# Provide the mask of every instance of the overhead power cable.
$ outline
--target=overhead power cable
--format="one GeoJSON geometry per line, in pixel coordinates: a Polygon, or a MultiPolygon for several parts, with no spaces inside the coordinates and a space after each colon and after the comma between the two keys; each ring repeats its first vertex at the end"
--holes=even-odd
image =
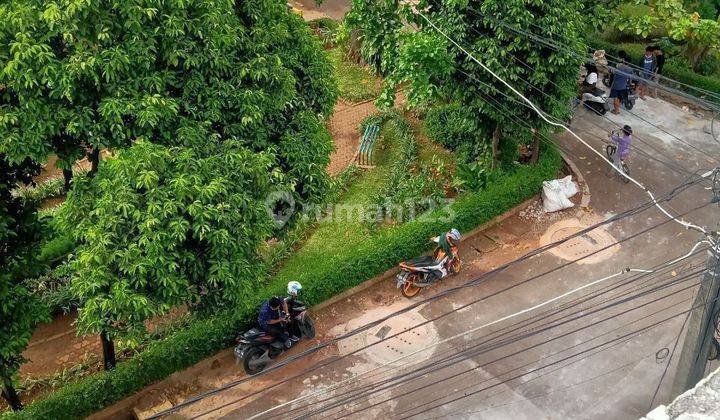
{"type": "MultiPolygon", "coordinates": [[[[697,91],[712,98],[713,102],[707,99],[698,97],[689,93],[665,86],[657,82],[652,82],[653,86],[656,86],[666,91],[686,98],[694,101],[708,108],[718,110],[720,104],[714,101],[720,99],[720,94],[672,79],[664,75],[657,75],[659,80],[665,80],[679,86],[683,86],[697,91]]],[[[579,53],[566,46],[559,43],[547,37],[539,35],[527,30],[516,27],[506,22],[500,21],[496,21],[496,23],[514,32],[525,36],[546,47],[559,52],[564,52],[584,60],[591,59],[592,55],[579,53]]],[[[605,55],[609,62],[617,64],[622,61],[618,58],[606,52],[605,55]]],[[[635,64],[627,62],[630,67],[636,70],[645,71],[635,64]]],[[[472,9],[466,9],[470,12],[482,18],[482,14],[472,9]]]]}
{"type": "MultiPolygon", "coordinates": [[[[427,408],[410,416],[401,417],[399,420],[403,420],[426,413],[439,407],[453,403],[458,401],[478,394],[485,391],[507,383],[527,375],[558,364],[584,353],[581,351],[553,362],[541,366],[529,371],[500,381],[496,383],[472,392],[466,393],[462,395],[427,408]]],[[[681,315],[683,315],[694,310],[712,303],[720,298],[716,298],[711,301],[698,305],[693,306],[688,310],[680,312],[665,318],[650,325],[619,337],[613,340],[614,341],[630,337],[651,329],[681,315]]]]}
{"type": "Polygon", "coordinates": [[[659,392],[661,386],[669,368],[678,345],[683,332],[692,312],[688,312],[678,333],[675,341],[669,355],[667,362],[653,394],[649,406],[648,411],[652,410],[656,398],[659,392]]]}
{"type": "MultiPolygon", "coordinates": [[[[690,147],[706,155],[711,155],[706,151],[702,150],[682,139],[676,135],[644,119],[638,115],[629,111],[627,111],[653,127],[669,135],[690,147]]],[[[542,89],[531,83],[525,79],[520,79],[532,89],[553,100],[555,100],[542,89]]],[[[534,69],[522,60],[512,54],[508,54],[509,57],[535,73],[535,69],[534,69]]],[[[560,89],[565,89],[549,78],[548,82],[560,89]]],[[[471,27],[470,26],[469,30],[479,35],[484,36],[481,32],[471,27]]],[[[604,118],[620,128],[622,128],[622,126],[614,122],[605,115],[604,118]]],[[[513,101],[526,107],[531,108],[525,103],[514,100],[513,101]]],[[[497,91],[508,99],[512,100],[507,94],[497,91]]],[[[479,16],[483,16],[478,13],[471,10],[469,10],[479,16]]],[[[496,90],[497,89],[485,84],[492,90],[496,90]]],[[[546,113],[544,114],[547,117],[553,118],[546,113]]],[[[469,74],[459,70],[463,73],[470,76],[469,74]]],[[[639,138],[638,134],[633,137],[639,138]]],[[[532,37],[531,40],[535,41],[532,37]]],[[[481,83],[485,83],[478,80],[481,83]]]]}
{"type": "Polygon", "coordinates": [[[602,154],[596,150],[572,130],[563,124],[553,121],[545,116],[544,112],[540,110],[537,106],[520,92],[491,69],[484,64],[443,31],[423,13],[416,9],[416,13],[419,15],[440,34],[447,39],[477,64],[521,98],[544,120],[549,124],[556,127],[562,128],[574,137],[613,168],[618,173],[645,191],[658,208],[663,213],[668,217],[673,219],[684,227],[696,230],[702,233],[709,238],[708,233],[706,229],[693,223],[682,220],[677,220],[662,206],[657,201],[654,194],[642,184],[634,178],[622,171],[602,154]]]}
{"type": "MultiPolygon", "coordinates": [[[[687,169],[672,162],[673,157],[668,156],[638,135],[634,133],[633,138],[645,144],[659,154],[664,156],[671,161],[664,161],[646,152],[636,145],[634,150],[651,160],[653,160],[679,173],[696,177],[705,183],[710,184],[710,180],[701,176],[699,172],[707,173],[707,170],[697,170],[692,172],[687,169]]],[[[489,93],[481,91],[477,92],[486,99],[491,107],[495,109],[498,113],[503,114],[519,125],[527,128],[531,130],[534,129],[527,121],[522,120],[514,114],[489,93]]],[[[516,103],[525,107],[529,107],[526,103],[522,103],[512,98],[505,93],[478,79],[473,75],[458,68],[459,72],[470,78],[469,82],[480,88],[481,85],[499,94],[516,103]]],[[[553,141],[543,133],[539,132],[536,134],[547,144],[551,144],[559,148],[569,155],[575,155],[572,151],[568,149],[561,144],[553,141]]],[[[603,130],[607,129],[601,126],[591,120],[587,119],[586,121],[603,130]]],[[[589,132],[590,135],[603,141],[606,139],[589,132]]],[[[621,129],[622,127],[608,118],[607,116],[602,116],[621,129]]]]}
{"type": "MultiPolygon", "coordinates": [[[[687,280],[703,273],[705,269],[674,279],[670,282],[652,289],[652,290],[626,297],[617,302],[609,304],[591,311],[583,310],[577,311],[582,314],[554,325],[547,325],[540,329],[516,336],[511,336],[499,343],[483,344],[482,348],[460,351],[462,357],[454,357],[428,365],[427,370],[419,370],[408,367],[411,371],[412,381],[430,373],[450,367],[459,362],[495,349],[508,345],[569,323],[595,314],[627,302],[635,300],[655,292],[687,280]]],[[[578,332],[660,301],[698,286],[693,284],[664,296],[603,319],[559,335],[512,354],[504,356],[460,372],[453,372],[448,376],[431,384],[436,385],[451,379],[457,379],[465,374],[516,355],[578,332]]],[[[390,386],[378,387],[383,383],[375,383],[367,386],[368,391],[363,394],[361,398],[401,385],[407,385],[409,381],[403,377],[407,375],[400,375],[391,379],[395,381],[402,380],[399,384],[394,384],[390,386]]],[[[398,399],[426,388],[428,384],[424,383],[421,386],[383,400],[378,401],[369,406],[340,417],[334,416],[336,418],[342,418],[363,411],[394,399],[398,399]]],[[[543,358],[547,358],[564,352],[575,347],[580,346],[622,328],[621,326],[591,339],[566,348],[543,358]]],[[[335,401],[328,408],[338,407],[350,401],[358,399],[356,395],[348,399],[335,401]]],[[[328,410],[327,406],[313,411],[298,418],[310,416],[328,410]]],[[[291,412],[302,410],[303,406],[291,409],[291,412]]],[[[512,369],[512,371],[519,370],[523,366],[512,369]]],[[[463,343],[463,348],[471,344],[463,343]]],[[[626,325],[637,322],[636,320],[626,325]]]]}
{"type": "MultiPolygon", "coordinates": [[[[624,293],[625,297],[634,292],[631,299],[637,299],[680,283],[698,272],[677,278],[663,284],[654,286],[648,290],[642,291],[646,286],[641,286],[653,279],[659,273],[673,266],[666,266],[662,263],[653,267],[653,273],[642,273],[594,291],[549,310],[534,314],[532,318],[525,319],[465,342],[462,347],[471,347],[470,350],[463,350],[452,353],[453,350],[433,353],[434,358],[442,359],[441,364],[452,363],[457,360],[472,352],[472,356],[478,355],[476,346],[472,343],[482,343],[480,351],[484,352],[492,350],[506,343],[494,341],[501,338],[507,341],[514,342],[565,324],[580,318],[573,316],[599,307],[613,299],[603,301],[586,308],[582,308],[552,321],[548,320],[572,307],[577,307],[602,295],[618,290],[624,286],[632,284],[635,288],[624,293]],[[530,327],[536,323],[538,327],[530,327]]],[[[426,375],[425,368],[418,369],[412,365],[402,366],[402,370],[411,370],[410,374],[404,374],[378,382],[365,385],[361,388],[373,389],[372,393],[378,392],[378,386],[405,378],[409,375],[414,377],[426,375]]],[[[284,415],[305,408],[303,407],[292,407],[287,413],[276,413],[276,415],[284,415]]],[[[434,370],[438,365],[431,362],[430,368],[434,370]]],[[[677,269],[673,272],[673,277],[682,271],[677,269]]],[[[363,389],[356,389],[344,394],[348,394],[363,389]]],[[[599,310],[607,309],[613,306],[605,306],[599,310]]],[[[686,270],[694,270],[691,264],[686,270]]],[[[695,255],[700,251],[696,251],[689,258],[695,255]]],[[[326,401],[321,400],[309,405],[326,401]]],[[[422,365],[424,361],[416,364],[422,365]]]]}
{"type": "MultiPolygon", "coordinates": [[[[344,339],[354,336],[378,325],[393,317],[410,311],[420,306],[452,294],[467,287],[471,287],[492,276],[544,252],[585,234],[601,226],[632,216],[655,206],[653,201],[648,201],[634,208],[604,220],[567,237],[536,249],[516,259],[502,265],[469,281],[462,285],[450,288],[435,295],[414,303],[377,320],[366,324],[347,333],[326,341],[298,354],[291,356],[280,362],[266,369],[262,373],[252,377],[247,377],[228,383],[210,391],[200,394],[170,408],[155,414],[151,418],[159,418],[179,410],[218,393],[279,369],[294,361],[305,357],[344,339]]],[[[515,285],[509,286],[486,297],[491,297],[568,266],[604,250],[671,222],[671,220],[664,221],[587,255],[525,280],[515,285]]],[[[332,359],[271,385],[264,390],[258,390],[227,404],[232,404],[281,385],[286,382],[323,367],[337,362],[340,359],[332,359]]],[[[696,181],[689,181],[678,186],[664,196],[661,200],[669,200],[680,192],[696,183],[696,181]]],[[[680,217],[689,214],[710,204],[705,203],[690,210],[680,215],[680,217]]],[[[373,345],[393,338],[398,334],[394,334],[383,339],[373,345]]],[[[432,322],[447,315],[441,315],[427,322],[432,322]]],[[[421,327],[425,323],[415,326],[410,329],[421,327]]]]}
{"type": "MultiPolygon", "coordinates": [[[[522,315],[528,313],[562,299],[585,289],[630,272],[653,272],[645,269],[635,268],[627,268],[618,272],[590,282],[535,305],[485,323],[458,334],[436,341],[425,347],[418,349],[387,362],[378,365],[370,369],[355,374],[332,385],[306,394],[293,400],[282,403],[260,413],[251,416],[248,420],[252,420],[276,410],[289,405],[332,390],[369,373],[397,363],[445,343],[473,333],[477,331],[499,323],[522,315]]],[[[699,241],[692,249],[689,253],[669,263],[670,265],[685,258],[693,253],[698,247],[704,243],[710,243],[707,241],[699,241]]]]}
{"type": "MultiPolygon", "coordinates": [[[[577,387],[626,369],[632,366],[635,366],[643,360],[654,355],[654,351],[647,353],[640,358],[638,358],[597,375],[587,378],[575,383],[558,388],[554,388],[550,391],[542,392],[529,395],[524,395],[522,401],[515,401],[506,403],[489,405],[481,410],[467,411],[460,411],[454,412],[446,416],[435,417],[435,419],[447,417],[451,417],[456,418],[460,416],[468,416],[480,414],[500,407],[504,407],[514,405],[548,396],[563,391],[577,387]]],[[[625,340],[616,342],[611,347],[628,342],[635,338],[632,335],[625,340]]],[[[544,376],[544,374],[537,377],[520,383],[519,385],[523,385],[536,379],[544,376]]],[[[583,361],[587,358],[604,351],[600,350],[594,354],[588,355],[583,359],[579,359],[575,362],[583,361]]],[[[508,392],[503,390],[490,396],[490,397],[508,392]]]]}
{"type": "MultiPolygon", "coordinates": [[[[513,336],[509,335],[500,342],[491,341],[488,345],[487,338],[493,334],[481,336],[469,342],[465,341],[461,347],[470,347],[470,350],[462,350],[451,356],[441,353],[437,356],[443,360],[438,363],[429,362],[428,369],[435,371],[452,365],[459,361],[464,360],[509,344],[513,344],[519,341],[577,320],[614,307],[626,302],[632,301],[683,282],[701,273],[705,269],[672,279],[666,283],[655,286],[649,290],[631,295],[627,295],[618,301],[603,306],[602,303],[593,308],[580,309],[564,318],[570,318],[559,322],[553,321],[548,324],[544,323],[542,315],[539,319],[534,315],[531,323],[541,322],[542,328],[519,333],[513,336]],[[472,342],[479,342],[483,345],[479,348],[472,342]]],[[[396,380],[401,380],[410,374],[415,379],[421,376],[425,376],[428,372],[410,365],[401,369],[408,369],[412,373],[399,375],[391,379],[377,383],[366,385],[371,391],[366,394],[373,394],[379,391],[378,386],[396,380]]],[[[599,324],[615,317],[651,304],[659,300],[659,299],[643,304],[615,316],[592,323],[599,324]]],[[[461,372],[453,372],[452,379],[478,368],[472,368],[461,372]]],[[[697,286],[694,284],[663,297],[662,299],[697,286]]],[[[539,344],[544,344],[574,333],[569,332],[539,344]]],[[[393,395],[393,398],[398,398],[423,388],[419,388],[399,395],[393,395]]],[[[650,273],[644,273],[633,281],[646,276],[650,273]]],[[[300,410],[304,407],[294,407],[291,411],[300,410]]],[[[375,406],[388,400],[383,400],[367,408],[375,406]]],[[[492,363],[505,358],[495,359],[492,363]]]]}
{"type": "MultiPolygon", "coordinates": [[[[647,124],[664,133],[672,137],[681,143],[696,151],[706,156],[713,156],[713,154],[703,149],[657,125],[637,114],[629,110],[625,111],[647,124]]],[[[544,90],[533,84],[526,78],[520,78],[520,80],[531,88],[547,98],[551,101],[557,102],[557,100],[551,96],[544,90]]],[[[506,55],[516,62],[533,72],[537,72],[528,63],[510,53],[506,55]]],[[[557,88],[563,90],[565,89],[549,78],[548,82],[557,88]]],[[[623,127],[610,119],[607,115],[601,116],[620,128],[623,127]]],[[[477,35],[484,36],[481,32],[471,27],[469,30],[477,35]]],[[[546,117],[552,118],[558,123],[559,121],[546,113],[544,113],[546,117]]],[[[637,133],[634,133],[633,137],[638,139],[637,133]]],[[[505,97],[509,96],[501,92],[505,97]]],[[[523,103],[524,106],[529,107],[527,104],[523,103]]],[[[714,156],[717,160],[717,155],[714,156]]]]}

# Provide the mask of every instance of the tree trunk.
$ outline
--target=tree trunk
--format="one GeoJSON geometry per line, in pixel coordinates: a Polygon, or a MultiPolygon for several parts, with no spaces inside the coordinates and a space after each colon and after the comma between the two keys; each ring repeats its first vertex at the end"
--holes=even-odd
{"type": "Polygon", "coordinates": [[[72,182],[73,174],[72,169],[63,169],[64,185],[64,191],[67,192],[70,190],[72,182]]]}
{"type": "Polygon", "coordinates": [[[114,344],[112,340],[109,336],[107,332],[103,331],[100,335],[103,350],[104,366],[105,370],[108,371],[113,370],[116,366],[116,358],[114,344]]]}
{"type": "Polygon", "coordinates": [[[698,66],[701,60],[707,55],[710,50],[710,45],[705,45],[700,52],[695,58],[693,64],[693,70],[697,72],[698,70],[698,66]]]}
{"type": "Polygon", "coordinates": [[[709,52],[710,46],[706,45],[701,45],[693,42],[686,44],[684,53],[690,62],[691,66],[695,72],[697,71],[700,60],[709,52]]]}
{"type": "Polygon", "coordinates": [[[93,148],[89,154],[87,155],[88,159],[91,164],[91,168],[89,172],[88,171],[88,176],[93,177],[97,172],[99,164],[100,158],[100,149],[98,148],[93,148]]]}
{"type": "Polygon", "coordinates": [[[3,398],[7,401],[12,410],[17,411],[22,410],[23,406],[13,386],[11,378],[3,376],[2,379],[2,394],[3,398]]]}
{"type": "Polygon", "coordinates": [[[530,161],[531,164],[535,164],[537,163],[539,159],[540,147],[540,142],[541,138],[539,133],[538,133],[537,129],[532,129],[533,135],[532,155],[530,161]]]}
{"type": "Polygon", "coordinates": [[[497,123],[492,135],[492,169],[494,169],[498,166],[499,144],[501,134],[500,125],[497,123]]]}
{"type": "Polygon", "coordinates": [[[362,56],[360,52],[362,31],[361,29],[353,29],[350,34],[350,40],[348,50],[348,59],[354,63],[362,65],[363,61],[362,56]]]}

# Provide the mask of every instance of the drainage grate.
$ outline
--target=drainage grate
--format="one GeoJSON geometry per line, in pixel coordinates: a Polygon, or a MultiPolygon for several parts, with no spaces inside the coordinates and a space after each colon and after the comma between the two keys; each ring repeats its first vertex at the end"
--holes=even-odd
{"type": "MultiPolygon", "coordinates": [[[[577,263],[584,264],[591,264],[606,260],[619,249],[619,245],[612,246],[604,250],[602,249],[609,246],[615,242],[614,238],[606,231],[602,229],[596,229],[573,238],[558,246],[551,249],[551,252],[555,255],[566,260],[574,260],[584,258],[577,263]]],[[[541,239],[540,244],[542,246],[564,239],[579,232],[585,228],[578,219],[570,219],[561,221],[550,226],[541,239]]]]}
{"type": "MultiPolygon", "coordinates": [[[[376,364],[387,364],[398,367],[407,366],[408,360],[396,361],[401,356],[415,352],[438,340],[438,335],[432,322],[411,330],[411,328],[423,323],[427,320],[416,309],[399,316],[388,319],[378,329],[371,329],[366,332],[338,341],[338,349],[341,355],[350,353],[360,348],[365,348],[358,353],[367,361],[376,364]],[[366,347],[383,339],[387,340],[374,346],[366,347]]],[[[388,307],[380,307],[367,312],[343,326],[342,330],[338,329],[333,334],[341,334],[356,328],[366,322],[386,315],[403,307],[402,305],[392,305],[388,307]]],[[[433,351],[418,353],[412,361],[424,360],[432,357],[433,351]]]]}

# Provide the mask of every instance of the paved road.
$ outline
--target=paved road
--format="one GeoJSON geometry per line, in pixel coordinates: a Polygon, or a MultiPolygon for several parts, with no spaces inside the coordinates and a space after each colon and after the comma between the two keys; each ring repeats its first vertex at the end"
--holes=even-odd
{"type": "MultiPolygon", "coordinates": [[[[553,253],[544,253],[487,279],[482,283],[409,312],[275,374],[266,375],[181,411],[182,416],[196,416],[224,405],[204,418],[244,418],[276,407],[268,416],[277,416],[292,406],[293,413],[338,418],[347,415],[356,418],[395,417],[435,418],[439,417],[466,418],[637,418],[650,410],[652,395],[670,357],[668,353],[677,338],[685,317],[678,315],[657,326],[653,324],[689,309],[698,277],[525,338],[512,337],[509,342],[394,387],[384,389],[381,381],[437,365],[465,346],[497,343],[503,333],[529,331],[562,322],[578,309],[587,309],[629,294],[631,290],[682,277],[694,268],[687,263],[659,276],[649,276],[630,282],[630,275],[613,278],[612,284],[628,283],[593,300],[561,310],[548,319],[539,317],[548,307],[491,326],[437,346],[432,345],[629,267],[646,268],[685,253],[699,239],[699,235],[670,222],[588,259],[521,285],[526,279],[667,220],[658,210],[653,208],[590,233],[553,253]],[[348,357],[342,357],[362,346],[404,330],[409,331],[348,357]],[[480,302],[416,329],[410,328],[481,298],[480,302]],[[307,369],[334,359],[328,366],[303,374],[307,369]],[[274,383],[297,375],[295,379],[272,389],[274,383]],[[537,322],[519,330],[516,322],[537,322]],[[285,408],[282,404],[300,397],[304,398],[285,408]],[[398,360],[428,346],[430,350],[398,360]],[[345,404],[329,405],[346,397],[345,404]],[[512,284],[518,286],[494,295],[512,284]]],[[[421,294],[425,298],[453,285],[461,284],[542,244],[645,202],[647,198],[639,189],[608,173],[607,165],[568,135],[559,135],[556,140],[578,165],[591,191],[590,208],[577,208],[550,215],[542,215],[537,204],[463,246],[464,272],[421,294]]],[[[631,166],[632,174],[656,193],[664,193],[685,179],[687,175],[641,155],[641,151],[689,170],[710,169],[717,164],[718,147],[703,131],[704,121],[661,101],[639,102],[633,112],[650,119],[662,114],[665,122],[658,131],[627,114],[611,118],[617,123],[630,123],[646,144],[636,141],[631,166]],[[686,138],[688,146],[661,130],[686,138]]],[[[317,314],[322,340],[342,333],[411,304],[388,281],[317,314]]],[[[597,149],[613,122],[580,110],[572,126],[597,149]]],[[[683,213],[711,198],[702,185],[682,191],[670,204],[672,211],[683,213]]],[[[220,373],[195,373],[196,392],[242,375],[219,368],[220,373]]],[[[707,226],[717,220],[717,207],[705,207],[686,216],[690,220],[707,226]]],[[[654,404],[667,403],[677,358],[673,358],[654,404]]],[[[691,261],[699,268],[705,262],[702,254],[691,261]]],[[[587,289],[580,294],[601,290],[605,283],[587,289]]],[[[573,294],[560,302],[567,303],[578,296],[573,294]]]]}

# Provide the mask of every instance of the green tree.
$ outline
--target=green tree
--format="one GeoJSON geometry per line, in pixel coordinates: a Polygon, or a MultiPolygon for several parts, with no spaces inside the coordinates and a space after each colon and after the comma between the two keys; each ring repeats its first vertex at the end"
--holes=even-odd
{"type": "MultiPolygon", "coordinates": [[[[451,102],[457,103],[468,109],[477,119],[478,137],[469,136],[467,142],[491,138],[489,147],[494,167],[498,165],[498,154],[501,149],[513,150],[500,144],[502,139],[507,137],[531,139],[532,134],[527,125],[542,133],[551,129],[535,112],[527,107],[508,89],[457,48],[414,11],[419,10],[441,29],[466,48],[485,65],[505,79],[553,118],[562,119],[568,115],[570,99],[576,94],[576,77],[580,59],[568,51],[584,51],[580,36],[581,24],[574,16],[581,5],[576,1],[537,1],[533,0],[481,1],[422,0],[417,4],[403,8],[397,15],[418,30],[405,34],[394,25],[387,34],[364,35],[372,37],[386,37],[398,46],[388,83],[386,105],[392,103],[390,96],[398,85],[405,84],[410,88],[407,92],[409,105],[451,102]],[[565,47],[560,50],[538,42],[537,38],[548,38],[565,47]]],[[[367,6],[357,7],[357,21],[371,19],[373,15],[361,15],[367,6]]],[[[353,7],[367,3],[371,0],[354,0],[353,7]]]]}
{"type": "Polygon", "coordinates": [[[115,0],[83,1],[9,0],[0,5],[0,113],[0,150],[16,163],[28,157],[41,162],[51,153],[58,155],[69,185],[71,164],[88,152],[96,172],[100,149],[126,147],[139,138],[162,144],[177,145],[179,130],[195,130],[199,124],[223,138],[242,138],[253,150],[265,149],[283,135],[285,126],[294,113],[309,110],[325,115],[331,111],[337,92],[331,77],[331,67],[322,50],[301,18],[289,13],[281,2],[258,0],[235,2],[219,0],[115,0]]]}
{"type": "Polygon", "coordinates": [[[78,332],[99,334],[103,345],[106,370],[115,367],[114,339],[122,337],[131,344],[138,333],[144,332],[146,320],[182,303],[217,307],[225,303],[235,303],[251,297],[258,284],[259,251],[273,231],[273,224],[264,201],[271,189],[273,158],[270,153],[254,153],[236,141],[222,142],[215,150],[184,147],[169,147],[140,141],[104,164],[94,179],[78,180],[58,216],[62,226],[75,232],[81,245],[77,248],[71,290],[79,298],[78,332]]]}
{"type": "Polygon", "coordinates": [[[658,0],[655,5],[656,14],[663,23],[668,35],[674,39],[685,43],[684,53],[696,71],[698,64],[710,50],[720,48],[720,19],[704,19],[696,12],[690,13],[684,9],[680,0],[658,0]]]}
{"type": "Polygon", "coordinates": [[[643,38],[647,38],[653,34],[657,36],[668,36],[683,45],[684,53],[694,70],[698,70],[698,65],[701,61],[711,50],[720,48],[720,21],[714,11],[713,1],[703,2],[696,6],[702,13],[711,15],[708,19],[697,12],[692,12],[685,8],[681,0],[659,0],[649,1],[645,0],[635,4],[621,4],[616,8],[619,12],[612,15],[611,24],[622,32],[643,38]],[[713,10],[708,12],[707,8],[713,10]]]}
{"type": "Polygon", "coordinates": [[[22,278],[23,267],[31,258],[32,247],[39,241],[39,224],[35,209],[10,193],[20,182],[27,183],[32,175],[38,172],[39,166],[28,159],[19,164],[10,164],[4,155],[0,153],[0,376],[2,395],[13,409],[18,410],[23,407],[12,384],[12,378],[23,361],[22,353],[25,349],[32,335],[35,326],[38,322],[47,318],[47,312],[36,297],[23,285],[22,278]]]}
{"type": "Polygon", "coordinates": [[[404,25],[401,14],[401,6],[399,0],[381,0],[375,1],[353,0],[351,9],[346,15],[344,28],[358,30],[361,35],[361,42],[360,53],[364,61],[369,64],[380,75],[387,75],[395,65],[399,43],[399,37],[404,25]]]}

